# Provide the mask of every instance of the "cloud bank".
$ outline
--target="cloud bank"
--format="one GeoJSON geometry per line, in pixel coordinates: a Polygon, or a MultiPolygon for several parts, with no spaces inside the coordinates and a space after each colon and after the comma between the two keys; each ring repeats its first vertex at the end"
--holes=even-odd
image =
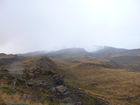
{"type": "Polygon", "coordinates": [[[139,31],[140,23],[140,1],[136,0],[58,0],[0,0],[0,52],[13,53],[21,53],[40,50],[48,50],[46,51],[61,49],[61,48],[76,47],[90,48],[91,50],[94,45],[104,45],[125,48],[140,48],[140,41],[139,43],[140,35],[140,29],[139,31]]]}

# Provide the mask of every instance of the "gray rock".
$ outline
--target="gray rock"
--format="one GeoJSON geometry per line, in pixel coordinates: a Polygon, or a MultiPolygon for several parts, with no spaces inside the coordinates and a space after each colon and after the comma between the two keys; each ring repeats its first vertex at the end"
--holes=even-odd
{"type": "Polygon", "coordinates": [[[53,78],[53,80],[54,84],[58,85],[62,85],[64,83],[63,78],[58,75],[54,75],[53,78]]]}
{"type": "Polygon", "coordinates": [[[26,82],[27,86],[29,86],[29,87],[34,85],[34,82],[31,80],[30,80],[26,82]]]}
{"type": "Polygon", "coordinates": [[[49,86],[47,82],[46,81],[42,81],[42,84],[40,84],[44,87],[48,87],[49,86]]]}
{"type": "Polygon", "coordinates": [[[62,85],[58,86],[57,85],[56,89],[58,92],[63,93],[67,91],[67,87],[66,87],[62,85]]]}
{"type": "Polygon", "coordinates": [[[82,102],[77,102],[73,105],[82,105],[82,102]]]}
{"type": "Polygon", "coordinates": [[[57,91],[55,87],[51,88],[51,91],[55,93],[57,91]]]}
{"type": "Polygon", "coordinates": [[[109,105],[109,103],[101,99],[99,99],[97,98],[95,102],[95,105],[109,105]]]}
{"type": "Polygon", "coordinates": [[[71,94],[69,93],[71,92],[67,91],[66,92],[65,91],[63,95],[66,96],[71,94]]]}
{"type": "Polygon", "coordinates": [[[63,99],[63,103],[73,103],[73,99],[70,97],[65,98],[63,99]]]}
{"type": "Polygon", "coordinates": [[[16,85],[17,81],[15,80],[10,83],[10,84],[14,86],[16,85]]]}
{"type": "Polygon", "coordinates": [[[41,86],[43,84],[41,80],[39,80],[35,82],[36,87],[37,86],[41,86]]]}
{"type": "Polygon", "coordinates": [[[60,105],[73,105],[75,104],[69,103],[60,103],[60,105]]]}

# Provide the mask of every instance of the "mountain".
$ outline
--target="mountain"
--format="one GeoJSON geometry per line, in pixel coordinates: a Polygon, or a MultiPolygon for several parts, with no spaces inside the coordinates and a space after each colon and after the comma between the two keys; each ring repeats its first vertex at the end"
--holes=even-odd
{"type": "Polygon", "coordinates": [[[119,48],[109,47],[106,46],[101,49],[97,51],[93,52],[93,56],[99,57],[103,57],[108,58],[116,55],[121,53],[129,51],[126,49],[119,48]]]}
{"type": "Polygon", "coordinates": [[[71,55],[84,54],[88,52],[84,49],[82,48],[67,48],[69,49],[64,49],[53,52],[49,53],[51,56],[61,56],[67,54],[67,55],[71,55]]]}
{"type": "Polygon", "coordinates": [[[103,47],[103,48],[95,52],[93,52],[93,55],[97,57],[102,57],[109,58],[113,57],[126,56],[140,56],[140,49],[131,49],[131,50],[119,48],[109,47],[103,47]]]}
{"type": "Polygon", "coordinates": [[[48,53],[47,55],[51,58],[55,58],[59,59],[60,57],[60,59],[75,60],[87,58],[92,58],[92,55],[84,49],[82,48],[70,48],[68,49],[64,49],[53,52],[48,53]]]}
{"type": "Polygon", "coordinates": [[[46,55],[47,52],[45,51],[34,51],[36,52],[31,52],[23,54],[17,54],[20,56],[29,57],[33,56],[31,57],[40,56],[46,55]]]}
{"type": "Polygon", "coordinates": [[[140,56],[140,49],[133,49],[131,50],[127,50],[123,52],[120,53],[120,56],[140,56]]]}
{"type": "Polygon", "coordinates": [[[61,55],[54,54],[51,58],[62,68],[64,72],[66,77],[65,80],[68,84],[81,89],[86,92],[109,101],[112,105],[139,105],[140,101],[139,93],[138,92],[140,91],[139,84],[139,80],[140,72],[138,72],[140,67],[140,58],[139,54],[140,54],[139,49],[127,50],[129,49],[122,49],[110,47],[106,47],[103,49],[101,49],[96,52],[83,52],[79,52],[79,54],[69,54],[70,50],[67,52],[65,52],[61,55]]]}
{"type": "Polygon", "coordinates": [[[103,54],[101,55],[105,55],[103,56],[109,59],[117,64],[123,68],[127,68],[133,70],[140,71],[140,62],[139,64],[140,60],[140,49],[134,49],[130,50],[122,49],[116,49],[112,48],[114,49],[111,48],[111,54],[109,49],[109,52],[107,49],[105,53],[103,53],[101,52],[103,51],[99,52],[103,54]]]}
{"type": "Polygon", "coordinates": [[[117,48],[105,46],[101,49],[97,51],[93,52],[89,52],[82,48],[72,48],[64,49],[52,52],[46,53],[48,52],[34,52],[20,55],[26,57],[33,56],[31,57],[38,56],[47,56],[56,61],[63,62],[68,62],[68,64],[73,62],[90,61],[95,64],[98,65],[104,65],[105,67],[112,68],[125,68],[133,70],[140,71],[140,62],[140,49],[135,49],[129,50],[127,49],[117,48]]]}
{"type": "MultiPolygon", "coordinates": [[[[120,68],[125,68],[136,71],[140,71],[140,62],[139,64],[140,60],[140,49],[131,49],[133,50],[124,49],[109,47],[104,47],[104,48],[95,52],[93,52],[93,56],[95,56],[97,60],[98,59],[105,59],[109,61],[111,65],[111,62],[115,64],[120,68]]],[[[107,63],[105,62],[104,62],[105,64],[107,63]]]]}
{"type": "Polygon", "coordinates": [[[139,93],[140,89],[139,80],[140,72],[140,49],[135,49],[131,50],[109,47],[105,47],[95,52],[89,52],[81,48],[75,48],[65,49],[53,52],[48,53],[36,52],[31,53],[14,55],[0,54],[0,105],[6,104],[7,105],[15,104],[22,105],[21,103],[28,105],[69,105],[67,104],[73,105],[77,104],[78,105],[110,105],[108,104],[115,105],[139,105],[140,101],[139,93]]]}

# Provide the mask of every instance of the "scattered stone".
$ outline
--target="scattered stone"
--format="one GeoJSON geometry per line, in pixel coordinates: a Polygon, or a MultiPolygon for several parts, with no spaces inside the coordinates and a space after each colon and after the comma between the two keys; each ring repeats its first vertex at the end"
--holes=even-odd
{"type": "Polygon", "coordinates": [[[95,105],[108,105],[110,104],[101,99],[97,98],[95,102],[95,105]]]}
{"type": "Polygon", "coordinates": [[[9,104],[12,105],[29,105],[27,104],[9,104]]]}
{"type": "Polygon", "coordinates": [[[10,83],[10,84],[14,86],[16,85],[17,81],[15,80],[10,83]]]}
{"type": "Polygon", "coordinates": [[[82,105],[82,102],[77,102],[73,105],[82,105]]]}
{"type": "MultiPolygon", "coordinates": [[[[34,101],[38,101],[38,100],[42,102],[47,99],[49,98],[50,101],[56,103],[60,105],[84,105],[81,103],[85,100],[81,100],[87,97],[88,98],[84,92],[82,94],[80,90],[81,89],[76,89],[69,86],[65,86],[64,83],[64,77],[59,75],[60,74],[55,73],[49,69],[43,69],[47,67],[41,67],[39,63],[39,66],[34,68],[30,70],[26,70],[24,74],[23,72],[23,75],[18,75],[14,74],[10,75],[9,74],[5,76],[6,75],[4,75],[6,79],[10,80],[11,85],[15,86],[20,85],[21,87],[25,87],[25,88],[29,89],[29,88],[34,90],[35,94],[27,93],[25,94],[23,91],[23,95],[22,97],[25,101],[29,99],[31,99],[34,101]],[[43,78],[43,77],[45,77],[44,81],[43,78]],[[47,79],[45,78],[48,77],[47,79]],[[13,79],[10,79],[11,78],[13,79]],[[41,80],[38,80],[39,79],[41,80]],[[48,88],[49,87],[51,88],[48,88]],[[47,90],[44,90],[45,89],[47,90]],[[49,90],[51,91],[48,91],[49,90]],[[44,92],[46,93],[43,93],[44,92]]],[[[95,105],[108,105],[103,103],[105,103],[103,100],[99,99],[97,99],[95,105]]],[[[0,89],[4,89],[9,92],[9,90],[13,93],[20,91],[18,90],[1,87],[0,88],[0,89]]],[[[95,83],[90,84],[94,86],[99,85],[96,83],[95,83]]],[[[10,104],[13,105],[26,105],[24,104],[10,104]]],[[[4,71],[2,72],[6,72],[8,71],[4,71]]]]}
{"type": "Polygon", "coordinates": [[[67,91],[66,92],[65,91],[63,95],[66,96],[71,94],[69,93],[71,92],[67,91]]]}
{"type": "Polygon", "coordinates": [[[42,81],[42,85],[45,86],[49,85],[48,84],[46,81],[42,81]]]}
{"type": "Polygon", "coordinates": [[[60,105],[73,105],[75,104],[67,103],[60,103],[60,105]]]}
{"type": "Polygon", "coordinates": [[[57,85],[56,90],[61,93],[67,92],[66,91],[67,89],[68,88],[62,85],[58,86],[57,85]]]}
{"type": "Polygon", "coordinates": [[[67,105],[67,104],[70,105],[82,105],[82,102],[78,101],[74,101],[76,100],[70,97],[67,97],[63,99],[63,101],[64,105],[66,104],[67,105]]]}
{"type": "Polygon", "coordinates": [[[73,99],[70,97],[65,98],[63,99],[63,103],[73,103],[73,99]]]}
{"type": "Polygon", "coordinates": [[[5,87],[0,87],[0,89],[3,89],[5,87]]]}
{"type": "Polygon", "coordinates": [[[18,83],[21,84],[25,84],[26,82],[26,80],[22,78],[17,78],[18,83]]]}
{"type": "Polygon", "coordinates": [[[51,91],[54,93],[57,92],[56,88],[54,87],[52,89],[51,87],[51,91]]]}
{"type": "Polygon", "coordinates": [[[16,93],[18,91],[16,89],[12,89],[11,91],[12,93],[16,93]]]}
{"type": "Polygon", "coordinates": [[[31,80],[30,80],[26,82],[27,86],[32,87],[34,84],[35,83],[31,80]]]}
{"type": "Polygon", "coordinates": [[[48,72],[47,70],[47,75],[51,75],[51,76],[55,75],[55,73],[49,70],[48,72]]]}
{"type": "Polygon", "coordinates": [[[23,100],[25,100],[25,101],[32,98],[32,96],[28,94],[23,94],[23,100]]]}
{"type": "Polygon", "coordinates": [[[64,83],[63,78],[58,75],[54,75],[53,78],[53,80],[54,84],[58,85],[62,85],[64,83]]]}
{"type": "Polygon", "coordinates": [[[35,82],[36,87],[37,86],[41,86],[43,84],[41,80],[39,80],[35,82]]]}

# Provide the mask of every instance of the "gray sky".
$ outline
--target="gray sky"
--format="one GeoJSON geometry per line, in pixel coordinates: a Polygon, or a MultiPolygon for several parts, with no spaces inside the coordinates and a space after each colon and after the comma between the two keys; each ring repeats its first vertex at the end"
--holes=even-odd
{"type": "Polygon", "coordinates": [[[123,48],[140,48],[140,1],[138,0],[0,0],[0,52],[13,53],[18,53],[34,51],[41,50],[55,50],[63,48],[76,47],[81,47],[91,49],[96,45],[102,45],[118,47],[123,48]]]}

